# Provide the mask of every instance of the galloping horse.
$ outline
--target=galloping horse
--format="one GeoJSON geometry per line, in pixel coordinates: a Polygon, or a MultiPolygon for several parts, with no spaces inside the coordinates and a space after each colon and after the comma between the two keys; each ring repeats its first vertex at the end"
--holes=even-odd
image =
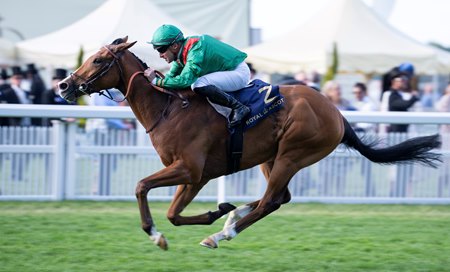
{"type": "Polygon", "coordinates": [[[80,96],[115,87],[122,92],[137,118],[150,135],[151,140],[163,163],[165,168],[139,181],[136,188],[136,195],[139,207],[143,229],[160,248],[166,250],[168,245],[165,237],[157,231],[148,206],[147,195],[149,190],[164,186],[178,186],[167,214],[168,218],[173,225],[210,224],[231,211],[223,230],[204,239],[200,244],[212,248],[216,248],[220,240],[229,240],[259,220],[276,210],[283,204],[289,202],[291,197],[288,187],[289,180],[300,170],[319,161],[329,154],[341,143],[360,152],[364,156],[375,163],[417,162],[434,167],[440,159],[439,155],[429,151],[440,146],[440,140],[438,135],[414,138],[388,148],[374,149],[375,143],[366,144],[359,139],[347,121],[336,108],[320,93],[306,86],[280,86],[280,91],[285,99],[284,107],[245,132],[240,171],[259,165],[268,183],[266,191],[260,200],[238,207],[225,202],[219,205],[218,210],[194,216],[181,216],[182,212],[207,182],[227,173],[226,143],[228,132],[226,119],[216,113],[203,97],[196,95],[188,89],[178,91],[183,96],[190,101],[188,105],[170,95],[167,90],[157,90],[142,74],[148,66],[127,49],[137,42],[128,43],[125,37],[101,48],[98,52],[91,56],[69,77],[59,83],[60,95],[68,101],[73,101],[80,96]]]}

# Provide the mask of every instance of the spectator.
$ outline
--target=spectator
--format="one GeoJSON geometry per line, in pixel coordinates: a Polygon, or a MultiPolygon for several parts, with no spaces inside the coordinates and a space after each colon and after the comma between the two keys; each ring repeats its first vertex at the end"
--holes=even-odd
{"type": "MultiPolygon", "coordinates": [[[[413,91],[412,93],[406,92],[408,87],[408,78],[403,73],[399,73],[394,76],[392,80],[388,102],[388,110],[391,111],[404,111],[402,112],[408,111],[409,108],[413,106],[415,102],[419,100],[417,91],[413,91]]],[[[388,132],[407,132],[408,128],[408,124],[391,124],[388,132]]]]}
{"type": "Polygon", "coordinates": [[[308,81],[308,86],[312,87],[313,88],[318,91],[320,91],[320,84],[321,78],[320,74],[316,71],[312,71],[309,78],[310,78],[309,83],[308,81]]]}
{"type": "Polygon", "coordinates": [[[295,75],[295,79],[312,88],[320,92],[320,76],[317,72],[313,71],[309,76],[306,72],[302,71],[295,75]]]}
{"type": "Polygon", "coordinates": [[[337,82],[333,81],[328,81],[324,84],[323,88],[323,92],[326,97],[340,110],[354,111],[356,109],[349,101],[342,97],[341,87],[340,86],[337,82]]]}
{"type": "Polygon", "coordinates": [[[406,62],[404,63],[403,63],[398,66],[394,67],[382,76],[382,87],[381,98],[383,98],[384,92],[389,91],[391,87],[391,83],[394,77],[401,73],[406,76],[409,79],[405,88],[410,90],[414,89],[416,84],[414,74],[415,76],[415,69],[413,65],[410,63],[406,62]]]}
{"type": "MultiPolygon", "coordinates": [[[[46,89],[44,82],[38,72],[38,71],[33,63],[29,63],[31,64],[27,64],[27,69],[25,72],[26,77],[23,81],[28,83],[24,86],[30,86],[26,89],[22,86],[25,91],[28,91],[29,95],[30,102],[33,104],[43,104],[43,96],[46,89]]],[[[40,118],[31,118],[31,124],[35,126],[40,126],[44,124],[44,119],[40,118]]]]}
{"type": "Polygon", "coordinates": [[[398,67],[399,72],[404,74],[407,78],[406,87],[406,91],[412,92],[413,90],[417,90],[417,79],[415,75],[415,69],[413,65],[410,63],[407,62],[400,64],[398,67]]]}
{"type": "Polygon", "coordinates": [[[295,76],[287,75],[283,76],[280,81],[277,82],[278,85],[306,85],[320,92],[320,76],[317,72],[313,71],[310,78],[307,73],[303,71],[298,72],[300,73],[295,74],[295,76]]]}
{"type": "MultiPolygon", "coordinates": [[[[450,112],[450,82],[449,82],[445,90],[443,95],[436,103],[435,107],[438,112],[450,112]]],[[[441,125],[441,127],[440,129],[442,134],[450,134],[450,125],[448,124],[444,124],[446,125],[441,125]]]]}
{"type": "Polygon", "coordinates": [[[52,78],[52,83],[51,89],[45,91],[42,100],[44,104],[61,105],[68,105],[69,103],[60,96],[59,93],[58,82],[67,77],[67,70],[60,68],[58,68],[54,70],[54,74],[52,78]]]}
{"type": "MultiPolygon", "coordinates": [[[[325,160],[321,165],[321,177],[318,184],[321,196],[331,196],[342,195],[345,190],[346,182],[346,173],[350,172],[352,165],[352,161],[347,159],[341,160],[335,157],[333,157],[325,160]]],[[[350,102],[342,97],[341,88],[337,82],[333,81],[327,81],[323,87],[323,94],[340,110],[355,110],[355,109],[350,102]]]]}
{"type": "MultiPolygon", "coordinates": [[[[353,87],[353,93],[355,96],[355,100],[353,104],[356,110],[363,112],[373,112],[379,110],[376,104],[367,94],[367,88],[365,84],[358,82],[353,87]]],[[[376,132],[376,124],[370,123],[358,123],[354,126],[356,131],[369,132],[376,132]]]]}
{"type": "Polygon", "coordinates": [[[285,75],[275,84],[280,85],[306,85],[306,83],[302,81],[297,80],[294,76],[289,75],[285,75]]]}
{"type": "Polygon", "coordinates": [[[46,88],[44,82],[38,72],[38,71],[33,63],[29,64],[27,64],[27,69],[25,73],[26,75],[26,79],[29,83],[29,89],[31,102],[34,104],[42,104],[43,96],[43,95],[46,90],[46,88]]]}
{"type": "MultiPolygon", "coordinates": [[[[443,165],[440,172],[438,181],[439,195],[440,197],[444,197],[445,188],[448,188],[448,184],[450,183],[450,174],[448,170],[450,167],[450,161],[448,158],[444,158],[443,165]]],[[[436,103],[435,107],[438,112],[450,112],[450,81],[445,90],[443,95],[436,103]]],[[[442,139],[442,150],[450,150],[450,124],[444,124],[440,126],[440,131],[442,139]]]]}
{"type": "MultiPolygon", "coordinates": [[[[390,94],[388,98],[388,111],[400,111],[405,112],[413,106],[415,102],[419,100],[417,91],[411,91],[409,83],[409,79],[405,73],[400,72],[393,76],[391,83],[390,94]]],[[[394,167],[393,165],[391,179],[391,189],[390,194],[391,196],[404,197],[410,194],[413,182],[409,177],[412,177],[413,169],[412,165],[399,165],[394,167]]],[[[407,133],[409,124],[391,124],[388,131],[391,133],[407,133]]]]}
{"type": "MultiPolygon", "coordinates": [[[[353,87],[353,93],[355,99],[353,103],[357,111],[366,112],[370,112],[377,111],[378,107],[376,103],[368,96],[367,91],[367,86],[363,83],[357,82],[353,87]]],[[[360,172],[363,178],[365,187],[365,196],[371,196],[375,195],[375,188],[374,183],[372,179],[372,166],[371,162],[367,160],[362,160],[360,168],[360,172]]],[[[354,126],[354,131],[359,132],[370,133],[375,134],[376,132],[377,125],[373,123],[356,123],[354,126]]]]}
{"type": "Polygon", "coordinates": [[[429,83],[425,85],[423,89],[423,92],[420,98],[420,102],[421,106],[424,111],[431,111],[434,107],[434,102],[433,85],[430,83],[429,83]]]}
{"type": "MultiPolygon", "coordinates": [[[[12,66],[12,74],[10,78],[10,84],[3,83],[0,97],[1,103],[16,104],[30,104],[29,97],[28,99],[29,94],[21,88],[21,82],[23,78],[23,73],[19,66],[12,66]]],[[[1,124],[7,126],[30,126],[30,118],[26,117],[27,118],[12,118],[2,119],[1,124]]],[[[7,77],[6,73],[3,74],[7,77]]]]}
{"type": "Polygon", "coordinates": [[[9,88],[10,85],[8,83],[9,76],[6,70],[7,69],[1,68],[0,73],[0,90],[1,90],[7,87],[9,88]]]}
{"type": "MultiPolygon", "coordinates": [[[[13,93],[13,92],[9,83],[8,82],[9,76],[7,70],[2,68],[0,72],[0,103],[8,103],[8,93],[13,93]]],[[[10,118],[0,118],[0,126],[9,126],[10,124],[10,118]]]]}
{"type": "Polygon", "coordinates": [[[3,97],[3,93],[2,91],[6,90],[11,88],[11,87],[8,81],[9,77],[7,70],[2,68],[0,72],[0,102],[5,103],[7,103],[2,101],[6,98],[3,97]]]}
{"type": "MultiPolygon", "coordinates": [[[[43,93],[42,99],[42,103],[44,104],[57,105],[74,105],[74,103],[70,103],[63,99],[59,94],[58,82],[67,77],[67,70],[60,68],[58,68],[54,70],[54,76],[53,74],[51,85],[52,83],[51,89],[47,90],[43,93]]],[[[44,124],[48,125],[47,126],[51,125],[51,120],[56,120],[75,121],[75,119],[71,118],[67,118],[63,119],[55,119],[45,120],[44,124]]]]}
{"type": "Polygon", "coordinates": [[[299,81],[304,82],[302,83],[307,84],[309,81],[308,77],[305,71],[301,71],[296,74],[295,74],[294,78],[299,81]]]}

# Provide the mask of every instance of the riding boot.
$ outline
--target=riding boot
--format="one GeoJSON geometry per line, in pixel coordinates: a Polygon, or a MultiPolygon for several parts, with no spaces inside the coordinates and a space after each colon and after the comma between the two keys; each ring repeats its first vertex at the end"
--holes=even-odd
{"type": "Polygon", "coordinates": [[[233,97],[225,92],[222,91],[213,85],[206,85],[208,86],[194,88],[194,92],[198,94],[206,96],[211,102],[219,105],[227,107],[232,109],[230,121],[230,127],[236,126],[241,123],[242,119],[246,117],[250,112],[250,108],[244,105],[237,100],[233,97]]]}

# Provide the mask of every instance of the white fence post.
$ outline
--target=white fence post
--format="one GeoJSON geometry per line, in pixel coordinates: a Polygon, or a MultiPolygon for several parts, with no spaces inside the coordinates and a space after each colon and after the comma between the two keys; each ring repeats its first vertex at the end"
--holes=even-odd
{"type": "Polygon", "coordinates": [[[52,134],[52,143],[54,147],[53,156],[53,169],[52,192],[54,200],[60,200],[64,199],[64,188],[65,180],[64,182],[65,160],[65,139],[66,141],[65,132],[65,125],[60,121],[56,120],[52,120],[53,129],[52,134]]]}
{"type": "Polygon", "coordinates": [[[65,196],[68,200],[74,198],[75,194],[75,184],[76,168],[77,166],[75,158],[76,138],[76,130],[78,125],[77,122],[69,122],[67,129],[67,147],[65,157],[66,157],[64,166],[65,168],[65,177],[66,185],[65,192],[66,190],[65,196]]]}
{"type": "Polygon", "coordinates": [[[217,198],[217,200],[218,204],[223,203],[226,201],[226,183],[225,185],[226,180],[225,176],[222,176],[218,178],[217,198]]]}

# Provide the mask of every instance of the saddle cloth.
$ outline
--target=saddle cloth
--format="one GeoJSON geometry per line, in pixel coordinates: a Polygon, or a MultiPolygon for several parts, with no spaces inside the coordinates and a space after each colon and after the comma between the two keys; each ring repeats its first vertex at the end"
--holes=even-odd
{"type": "MultiPolygon", "coordinates": [[[[284,97],[280,94],[278,86],[274,86],[258,79],[255,79],[249,83],[247,87],[233,92],[228,92],[228,94],[232,96],[252,110],[243,123],[244,125],[244,130],[251,128],[257,124],[266,117],[280,109],[284,104],[284,97]]],[[[218,113],[228,119],[231,112],[230,108],[225,107],[212,103],[208,100],[218,113]]]]}

